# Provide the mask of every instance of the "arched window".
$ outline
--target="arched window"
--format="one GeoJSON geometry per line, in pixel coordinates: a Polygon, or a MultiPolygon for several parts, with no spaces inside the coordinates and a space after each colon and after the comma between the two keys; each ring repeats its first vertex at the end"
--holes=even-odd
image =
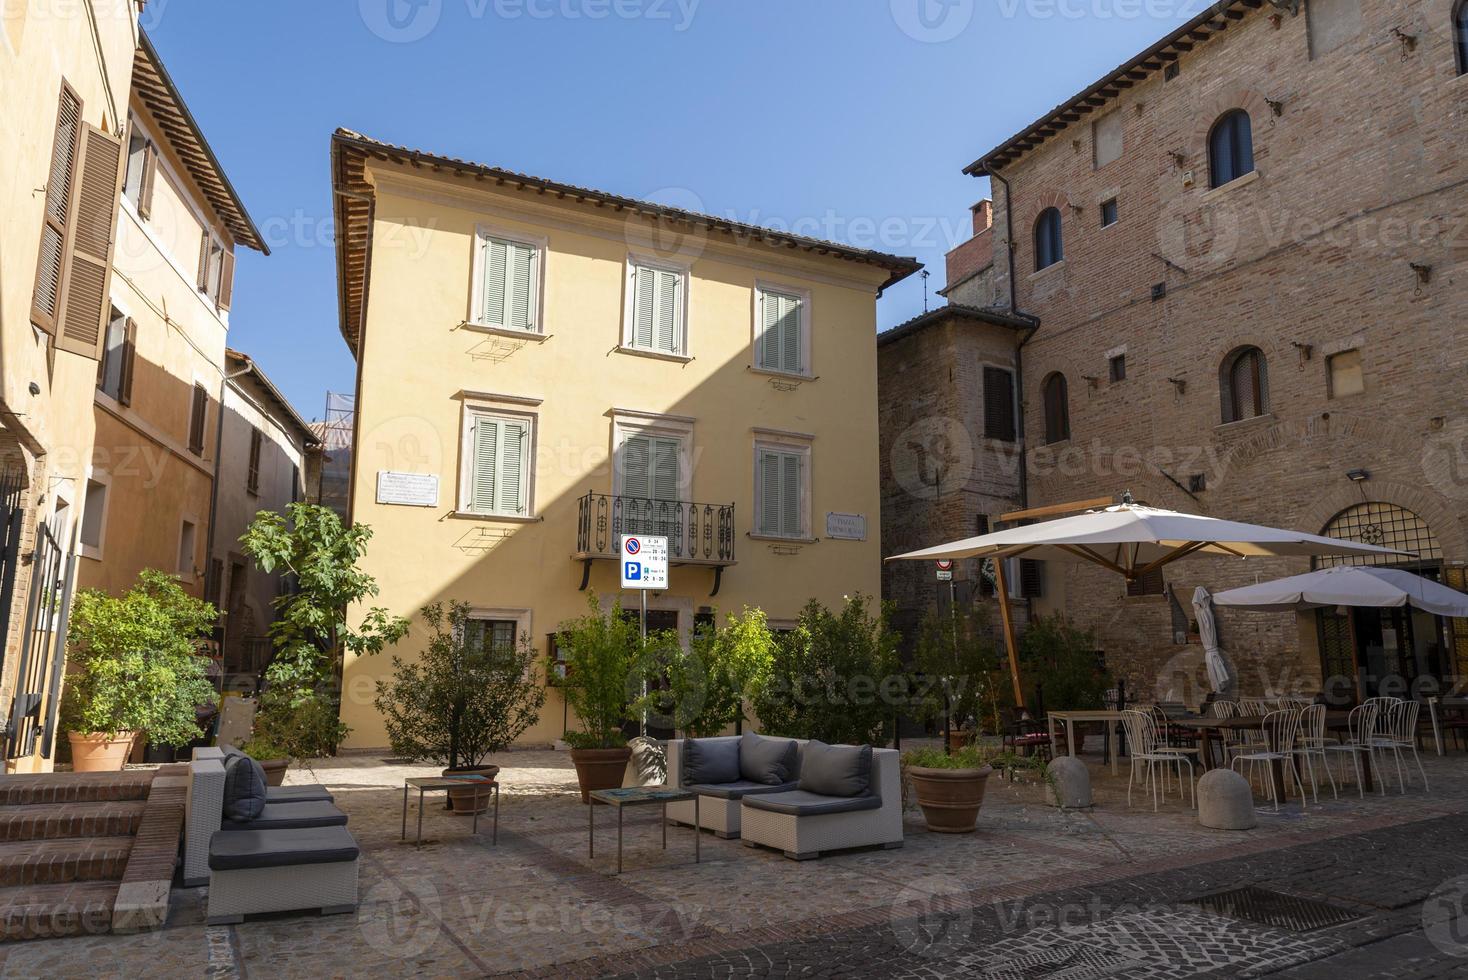
{"type": "Polygon", "coordinates": [[[1408,559],[1400,555],[1323,556],[1313,559],[1314,567],[1319,568],[1341,565],[1380,565],[1417,567],[1439,565],[1442,558],[1441,546],[1430,527],[1419,515],[1394,503],[1379,501],[1367,501],[1347,508],[1331,519],[1321,531],[1324,536],[1361,542],[1417,555],[1417,559],[1408,559]]]}
{"type": "Polygon", "coordinates": [[[1468,74],[1468,0],[1460,0],[1453,14],[1453,34],[1457,59],[1457,69],[1459,75],[1468,74]]]}
{"type": "Polygon", "coordinates": [[[1243,109],[1235,109],[1227,112],[1216,121],[1209,135],[1210,175],[1210,187],[1219,187],[1253,171],[1254,165],[1250,117],[1243,109]]]}
{"type": "Polygon", "coordinates": [[[1046,378],[1043,388],[1044,403],[1045,437],[1046,443],[1054,443],[1068,440],[1070,436],[1067,383],[1063,375],[1057,372],[1051,374],[1046,378]]]}
{"type": "Polygon", "coordinates": [[[1220,374],[1220,384],[1223,422],[1228,423],[1260,416],[1269,412],[1268,381],[1264,354],[1256,347],[1249,346],[1240,348],[1230,353],[1223,363],[1220,374]]]}
{"type": "Polygon", "coordinates": [[[1057,208],[1052,207],[1046,209],[1038,216],[1034,229],[1035,259],[1035,267],[1037,271],[1063,260],[1063,252],[1061,230],[1061,215],[1057,208]]]}

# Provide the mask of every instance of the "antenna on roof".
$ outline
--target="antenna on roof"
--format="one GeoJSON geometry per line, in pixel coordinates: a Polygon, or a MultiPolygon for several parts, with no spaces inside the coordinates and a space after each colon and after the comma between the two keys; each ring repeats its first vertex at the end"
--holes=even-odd
{"type": "Polygon", "coordinates": [[[924,307],[924,313],[929,312],[928,283],[928,279],[930,274],[929,270],[924,269],[919,273],[923,283],[924,295],[923,299],[924,307]]]}

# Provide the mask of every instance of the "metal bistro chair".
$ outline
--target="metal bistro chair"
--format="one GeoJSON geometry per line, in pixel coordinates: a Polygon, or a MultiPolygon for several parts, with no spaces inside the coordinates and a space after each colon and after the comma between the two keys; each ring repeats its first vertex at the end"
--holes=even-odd
{"type": "MultiPolygon", "coordinates": [[[[1350,709],[1347,720],[1347,736],[1341,742],[1325,744],[1326,757],[1339,757],[1349,754],[1354,765],[1359,798],[1365,799],[1361,763],[1362,754],[1367,755],[1369,765],[1373,752],[1372,745],[1376,724],[1377,706],[1368,702],[1350,709]]],[[[1377,776],[1377,787],[1379,795],[1384,795],[1384,781],[1378,767],[1377,776]]],[[[1342,765],[1342,775],[1344,779],[1344,770],[1342,765]]]]}
{"type": "MultiPolygon", "coordinates": [[[[1128,709],[1122,712],[1122,723],[1131,750],[1129,756],[1128,806],[1130,807],[1132,790],[1139,766],[1145,767],[1144,782],[1153,799],[1154,812],[1158,810],[1159,798],[1166,799],[1166,777],[1169,767],[1177,766],[1180,783],[1180,795],[1186,802],[1188,798],[1181,786],[1183,764],[1188,768],[1188,788],[1192,790],[1193,764],[1186,755],[1161,746],[1153,715],[1150,710],[1128,709]],[[1156,770],[1162,767],[1160,782],[1156,770]]],[[[1190,805],[1197,805],[1195,798],[1190,805]]]]}
{"type": "Polygon", "coordinates": [[[1301,725],[1299,737],[1293,749],[1293,756],[1303,758],[1311,783],[1312,796],[1315,802],[1319,802],[1317,785],[1314,773],[1312,758],[1319,757],[1335,798],[1339,798],[1338,790],[1328,764],[1326,752],[1328,745],[1325,732],[1326,708],[1323,704],[1313,704],[1301,709],[1291,709],[1300,711],[1301,725]]]}
{"type": "Polygon", "coordinates": [[[1299,711],[1273,711],[1263,717],[1262,729],[1264,749],[1251,749],[1240,754],[1232,761],[1235,768],[1244,762],[1249,763],[1249,775],[1251,779],[1256,765],[1263,764],[1265,768],[1263,781],[1268,789],[1268,794],[1277,813],[1280,804],[1270,772],[1271,767],[1276,761],[1286,768],[1286,780],[1292,774],[1300,790],[1302,800],[1305,791],[1296,766],[1293,753],[1300,731],[1301,720],[1299,711]]]}
{"type": "Polygon", "coordinates": [[[1424,791],[1430,791],[1417,747],[1417,723],[1420,704],[1415,700],[1398,700],[1387,707],[1385,720],[1377,725],[1378,733],[1370,742],[1375,752],[1383,755],[1388,751],[1393,753],[1399,778],[1399,790],[1405,794],[1406,779],[1404,775],[1403,752],[1410,751],[1424,782],[1424,791]]]}
{"type": "Polygon", "coordinates": [[[1158,734],[1159,744],[1157,748],[1194,757],[1199,755],[1198,737],[1197,733],[1174,725],[1165,708],[1160,704],[1155,704],[1150,708],[1158,734]]]}

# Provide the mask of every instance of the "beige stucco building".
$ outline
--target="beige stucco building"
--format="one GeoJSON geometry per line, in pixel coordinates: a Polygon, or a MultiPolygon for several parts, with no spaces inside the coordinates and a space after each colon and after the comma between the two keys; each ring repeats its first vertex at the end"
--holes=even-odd
{"type": "MultiPolygon", "coordinates": [[[[414,619],[413,630],[394,652],[412,658],[424,640],[419,607],[452,598],[470,603],[492,636],[528,635],[543,654],[558,623],[584,612],[587,592],[607,606],[619,598],[617,532],[667,533],[674,553],[669,588],[650,596],[651,624],[689,633],[699,617],[759,605],[776,624],[791,621],[810,597],[833,605],[852,592],[878,595],[880,584],[875,299],[884,288],[918,269],[911,260],[795,237],[399,147],[338,130],[332,154],[342,331],[359,362],[351,517],[374,531],[365,565],[382,589],[376,603],[414,619]]],[[[347,660],[342,712],[352,747],[384,746],[386,734],[372,702],[373,683],[392,668],[387,654],[347,660]]],[[[546,743],[563,732],[563,704],[554,691],[528,741],[546,743]]]]}

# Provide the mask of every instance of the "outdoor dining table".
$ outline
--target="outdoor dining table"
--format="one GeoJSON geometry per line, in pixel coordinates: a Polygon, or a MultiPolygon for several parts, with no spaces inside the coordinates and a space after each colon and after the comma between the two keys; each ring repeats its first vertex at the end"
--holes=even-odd
{"type": "MultiPolygon", "coordinates": [[[[1169,725],[1197,731],[1200,735],[1199,752],[1200,764],[1205,771],[1212,768],[1212,748],[1215,738],[1229,731],[1262,731],[1264,716],[1245,716],[1243,717],[1221,718],[1202,717],[1169,719],[1169,725]]],[[[1276,798],[1282,801],[1288,799],[1287,784],[1282,760],[1273,760],[1270,767],[1276,798]]],[[[1349,711],[1327,711],[1325,725],[1328,730],[1349,730],[1349,711]]],[[[1365,792],[1373,789],[1370,753],[1360,753],[1362,785],[1365,792]]]]}
{"type": "Polygon", "coordinates": [[[1110,750],[1112,775],[1118,775],[1118,729],[1123,718],[1123,712],[1115,710],[1064,710],[1047,712],[1048,731],[1051,747],[1055,745],[1057,720],[1065,725],[1069,756],[1076,757],[1079,740],[1074,728],[1077,723],[1092,722],[1104,723],[1106,727],[1107,741],[1110,750]]]}

